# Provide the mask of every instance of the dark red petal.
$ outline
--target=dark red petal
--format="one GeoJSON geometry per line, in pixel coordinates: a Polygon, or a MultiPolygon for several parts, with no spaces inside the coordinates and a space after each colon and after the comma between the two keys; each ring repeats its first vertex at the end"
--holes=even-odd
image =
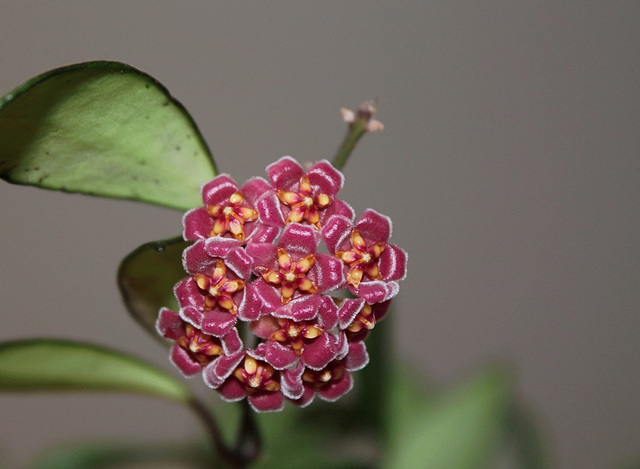
{"type": "Polygon", "coordinates": [[[326,400],[324,401],[334,402],[348,392],[353,388],[353,381],[350,374],[346,371],[340,380],[332,383],[327,387],[318,391],[317,393],[321,399],[326,400]]]}
{"type": "Polygon", "coordinates": [[[407,255],[405,251],[398,247],[393,245],[387,245],[381,256],[379,263],[380,271],[382,278],[386,281],[390,281],[401,280],[405,278],[407,270],[407,255]]]}
{"type": "Polygon", "coordinates": [[[266,170],[269,178],[275,188],[281,190],[289,191],[297,187],[304,173],[304,169],[299,164],[299,163],[289,156],[286,156],[281,158],[267,167],[266,170]]]}
{"type": "Polygon", "coordinates": [[[282,410],[284,406],[284,398],[281,392],[270,392],[260,393],[248,396],[248,400],[252,408],[257,412],[273,412],[282,410]]]}
{"type": "Polygon", "coordinates": [[[367,240],[369,244],[380,242],[387,242],[392,233],[392,226],[390,218],[371,209],[367,209],[358,219],[355,224],[356,228],[360,231],[361,235],[367,240]]]}
{"type": "Polygon", "coordinates": [[[188,353],[177,344],[174,344],[171,350],[170,360],[182,373],[183,375],[188,377],[196,374],[202,371],[202,366],[196,361],[191,358],[188,353]]]}
{"type": "Polygon", "coordinates": [[[220,205],[227,201],[232,194],[238,190],[238,187],[234,180],[225,174],[222,174],[217,176],[211,181],[205,184],[202,188],[202,198],[205,205],[220,205]]]}
{"type": "Polygon", "coordinates": [[[237,317],[225,311],[215,310],[205,312],[201,325],[201,329],[204,333],[218,337],[223,337],[232,329],[236,322],[237,317]]]}
{"type": "Polygon", "coordinates": [[[324,193],[333,197],[337,194],[342,187],[344,182],[344,177],[342,173],[331,165],[328,161],[322,160],[312,166],[308,172],[309,181],[311,185],[317,187],[316,193],[324,193]]]}
{"type": "Polygon", "coordinates": [[[188,211],[184,214],[182,222],[183,224],[183,236],[185,240],[195,240],[208,238],[211,232],[213,224],[213,221],[206,211],[205,207],[199,207],[188,211]]]}
{"type": "Polygon", "coordinates": [[[342,216],[335,216],[328,219],[327,223],[324,224],[321,230],[321,235],[329,251],[334,254],[341,249],[348,248],[348,242],[353,225],[349,219],[342,216]]]}

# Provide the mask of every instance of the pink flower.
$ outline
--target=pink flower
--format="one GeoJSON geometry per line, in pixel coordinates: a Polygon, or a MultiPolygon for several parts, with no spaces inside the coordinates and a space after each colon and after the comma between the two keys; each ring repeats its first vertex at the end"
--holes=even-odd
{"type": "Polygon", "coordinates": [[[315,319],[321,300],[320,294],[335,289],[344,283],[341,263],[336,257],[316,252],[320,237],[315,229],[307,225],[292,223],[284,229],[278,245],[267,243],[253,243],[247,246],[246,251],[253,259],[255,272],[260,276],[253,284],[264,303],[263,312],[282,318],[289,318],[295,321],[309,321],[315,319]]]}
{"type": "Polygon", "coordinates": [[[406,275],[406,268],[407,256],[404,250],[388,243],[392,228],[390,218],[369,209],[360,216],[354,225],[349,219],[341,216],[332,217],[322,229],[321,234],[327,246],[344,264],[347,287],[355,295],[365,299],[369,303],[378,303],[391,299],[398,293],[399,287],[397,281],[403,279],[406,275]]]}
{"type": "Polygon", "coordinates": [[[182,320],[178,314],[162,307],[156,325],[158,332],[164,337],[174,341],[170,354],[171,362],[186,376],[192,376],[198,373],[218,356],[236,353],[242,349],[242,343],[235,328],[222,338],[214,337],[203,333],[192,325],[182,320]]]}
{"type": "Polygon", "coordinates": [[[253,285],[249,282],[251,275],[252,260],[241,247],[241,242],[234,239],[217,237],[199,241],[185,250],[183,256],[184,269],[191,275],[175,285],[175,293],[181,308],[180,313],[183,318],[206,333],[219,337],[225,336],[234,326],[237,320],[250,321],[258,319],[261,307],[260,299],[253,285]]]}
{"type": "Polygon", "coordinates": [[[228,176],[223,174],[218,176],[201,188],[204,207],[195,208],[184,214],[183,221],[184,230],[183,235],[186,240],[196,240],[219,236],[238,240],[244,243],[253,241],[264,242],[269,242],[274,240],[278,233],[278,229],[273,226],[264,225],[259,219],[256,203],[259,198],[272,189],[264,178],[255,178],[248,181],[241,188],[228,176]]]}
{"type": "Polygon", "coordinates": [[[259,412],[269,412],[282,410],[284,406],[284,398],[297,399],[301,397],[303,390],[301,385],[300,376],[302,370],[301,366],[288,370],[278,371],[262,359],[259,350],[250,350],[227,356],[222,356],[212,362],[203,372],[203,377],[206,384],[219,392],[224,400],[232,402],[241,400],[246,397],[253,409],[259,412]]]}
{"type": "Polygon", "coordinates": [[[375,326],[386,314],[389,308],[391,300],[373,304],[366,303],[364,299],[360,298],[354,299],[347,299],[343,301],[338,310],[339,329],[344,331],[349,342],[363,341],[367,338],[370,332],[375,326]]]}
{"type": "Polygon", "coordinates": [[[307,367],[318,370],[323,368],[340,355],[346,353],[347,342],[344,333],[337,334],[330,332],[337,324],[337,307],[330,297],[324,296],[316,319],[309,321],[295,321],[291,319],[274,317],[270,315],[264,316],[252,324],[252,330],[255,335],[264,340],[264,360],[277,369],[284,369],[292,367],[299,360],[307,367]]]}
{"type": "Polygon", "coordinates": [[[302,223],[311,225],[319,229],[331,216],[338,215],[353,219],[354,215],[353,210],[348,204],[336,197],[343,184],[344,178],[341,172],[336,169],[327,161],[321,161],[315,164],[305,173],[304,169],[291,157],[283,157],[267,167],[267,174],[276,191],[260,199],[257,208],[264,223],[271,226],[280,227],[290,223],[302,223]]]}
{"type": "Polygon", "coordinates": [[[320,370],[305,369],[301,376],[301,381],[304,389],[300,398],[292,400],[295,404],[304,407],[311,403],[316,394],[323,400],[331,402],[335,401],[352,389],[353,381],[350,372],[359,370],[363,368],[368,364],[369,358],[365,346],[363,342],[354,342],[349,344],[348,352],[344,358],[332,361],[324,368],[320,370]]]}

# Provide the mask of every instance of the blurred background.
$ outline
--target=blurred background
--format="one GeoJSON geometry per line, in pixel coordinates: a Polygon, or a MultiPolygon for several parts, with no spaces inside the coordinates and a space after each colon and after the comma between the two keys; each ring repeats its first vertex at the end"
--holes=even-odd
{"type": "MultiPolygon", "coordinates": [[[[158,78],[190,111],[212,149],[220,169],[242,182],[284,154],[307,162],[331,157],[346,131],[338,110],[377,97],[384,132],[364,137],[345,170],[346,182],[342,195],[359,213],[370,206],[394,219],[393,242],[410,252],[409,272],[394,309],[397,352],[440,386],[451,386],[487,362],[500,359],[515,366],[519,393],[536,413],[550,448],[554,468],[609,468],[640,458],[640,249],[638,245],[640,184],[640,3],[631,1],[597,2],[170,2],[0,1],[0,95],[43,71],[73,63],[100,59],[126,62],[158,78]]],[[[2,319],[0,339],[43,336],[84,339],[130,351],[173,372],[163,349],[127,316],[115,285],[115,272],[121,258],[143,242],[175,235],[181,232],[181,213],[146,205],[52,192],[0,183],[2,319]]],[[[142,441],[196,434],[201,429],[188,411],[170,403],[129,396],[1,396],[0,401],[0,453],[10,468],[26,463],[43,447],[66,441],[108,438],[142,441]]]]}

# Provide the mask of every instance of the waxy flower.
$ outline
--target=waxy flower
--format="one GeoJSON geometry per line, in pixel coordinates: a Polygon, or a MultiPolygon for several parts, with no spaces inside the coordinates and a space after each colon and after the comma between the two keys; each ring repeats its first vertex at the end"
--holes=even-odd
{"type": "Polygon", "coordinates": [[[342,301],[337,312],[339,329],[345,333],[349,342],[362,341],[366,339],[370,332],[375,326],[387,313],[390,305],[391,299],[381,303],[370,304],[361,298],[347,299],[342,301]]]}
{"type": "Polygon", "coordinates": [[[342,332],[336,333],[332,332],[338,322],[338,309],[332,298],[323,295],[316,319],[308,321],[296,321],[286,318],[279,318],[269,315],[264,316],[252,324],[252,330],[255,335],[265,340],[264,345],[264,360],[277,369],[283,369],[288,368],[295,364],[298,360],[307,367],[318,370],[324,368],[332,361],[345,354],[347,345],[346,335],[342,332]]]}
{"type": "Polygon", "coordinates": [[[354,215],[352,208],[345,202],[336,197],[344,182],[344,178],[341,172],[336,169],[327,161],[321,161],[313,165],[307,172],[291,157],[284,157],[267,167],[268,176],[275,190],[271,195],[261,198],[257,207],[261,218],[265,224],[280,227],[289,223],[299,223],[308,224],[320,229],[325,222],[334,215],[339,215],[352,219],[354,215]]]}
{"type": "Polygon", "coordinates": [[[186,323],[177,313],[162,307],[156,326],[159,333],[166,338],[174,341],[170,355],[171,360],[178,369],[186,376],[191,376],[199,372],[219,356],[237,353],[242,347],[242,343],[236,330],[232,330],[223,338],[214,337],[203,333],[191,324],[186,323]]]}
{"type": "Polygon", "coordinates": [[[322,300],[320,294],[337,288],[344,283],[341,262],[335,257],[317,252],[317,247],[320,240],[317,230],[307,225],[292,223],[284,229],[278,245],[267,243],[253,243],[247,246],[246,251],[254,260],[253,270],[260,276],[253,284],[264,303],[263,310],[275,317],[288,318],[298,321],[312,320],[316,317],[318,309],[322,300]]]}
{"type": "Polygon", "coordinates": [[[370,209],[364,212],[354,224],[347,218],[339,216],[332,217],[322,229],[322,236],[327,246],[344,264],[347,286],[350,291],[355,295],[365,299],[369,303],[379,303],[393,298],[399,291],[398,281],[406,277],[406,253],[400,248],[387,242],[393,229],[389,218],[370,209]]]}
{"type": "Polygon", "coordinates": [[[206,333],[219,337],[225,336],[234,326],[237,320],[250,321],[258,319],[261,307],[261,302],[254,286],[250,283],[252,260],[241,246],[241,242],[234,239],[217,237],[199,241],[186,249],[183,255],[184,268],[191,276],[184,279],[176,285],[175,292],[180,308],[180,313],[183,318],[206,333]]]}
{"type": "Polygon", "coordinates": [[[331,362],[325,368],[318,370],[306,369],[302,374],[301,378],[304,389],[303,394],[294,402],[298,405],[303,407],[311,403],[316,394],[323,400],[331,402],[335,401],[352,389],[353,385],[353,380],[349,372],[359,370],[365,367],[370,360],[363,342],[355,342],[349,344],[348,350],[346,354],[343,358],[331,362]]]}
{"type": "Polygon", "coordinates": [[[183,216],[183,235],[186,240],[198,240],[216,236],[232,238],[244,243],[252,241],[269,242],[275,239],[278,233],[278,228],[261,223],[256,206],[258,199],[271,190],[271,186],[262,178],[255,178],[248,181],[240,188],[229,176],[222,174],[203,186],[201,191],[204,206],[190,210],[183,216]]]}
{"type": "Polygon", "coordinates": [[[355,222],[352,208],[336,197],[343,183],[343,175],[326,161],[317,162],[306,171],[292,158],[284,156],[266,169],[271,184],[260,178],[252,179],[239,188],[229,176],[221,175],[202,187],[204,206],[188,211],[183,218],[185,239],[196,241],[183,252],[183,264],[188,276],[176,284],[174,291],[179,307],[178,313],[162,308],[157,324],[158,333],[174,342],[171,354],[172,362],[188,377],[201,372],[205,383],[228,401],[246,399],[257,412],[280,411],[287,400],[299,406],[307,406],[317,394],[322,400],[335,401],[353,387],[351,373],[364,367],[369,359],[364,342],[378,321],[384,317],[406,271],[406,252],[387,242],[392,232],[389,218],[367,209],[355,222]],[[323,240],[330,254],[318,252],[323,240]],[[346,288],[356,297],[345,298],[346,288]],[[328,293],[342,289],[334,297],[328,293]],[[243,330],[244,345],[238,331],[243,330]],[[246,326],[239,330],[238,322],[246,326]]]}

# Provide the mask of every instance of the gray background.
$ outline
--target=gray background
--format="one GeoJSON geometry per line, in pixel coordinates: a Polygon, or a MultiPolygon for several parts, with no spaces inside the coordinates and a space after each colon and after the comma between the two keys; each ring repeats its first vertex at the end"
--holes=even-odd
{"type": "MultiPolygon", "coordinates": [[[[284,153],[309,161],[331,157],[345,130],[338,111],[376,97],[385,132],[366,137],[347,167],[343,195],[359,212],[371,206],[394,218],[394,242],[410,252],[410,277],[403,283],[395,318],[399,352],[439,384],[450,386],[493,358],[508,360],[517,367],[519,392],[537,410],[559,468],[607,468],[640,455],[640,304],[638,228],[640,128],[640,2],[150,2],[0,2],[0,92],[5,93],[28,78],[52,68],[81,61],[105,59],[127,62],[155,76],[189,109],[215,153],[219,167],[242,182],[284,153]]],[[[171,369],[161,348],[130,321],[120,304],[113,277],[120,258],[145,241],[180,233],[180,213],[144,205],[62,194],[1,183],[0,187],[2,304],[1,339],[34,336],[75,337],[118,347],[171,369]]],[[[146,442],[158,437],[177,438],[200,431],[191,414],[174,405],[133,396],[0,397],[1,451],[17,464],[28,460],[40,447],[69,439],[112,437],[146,442]]]]}

